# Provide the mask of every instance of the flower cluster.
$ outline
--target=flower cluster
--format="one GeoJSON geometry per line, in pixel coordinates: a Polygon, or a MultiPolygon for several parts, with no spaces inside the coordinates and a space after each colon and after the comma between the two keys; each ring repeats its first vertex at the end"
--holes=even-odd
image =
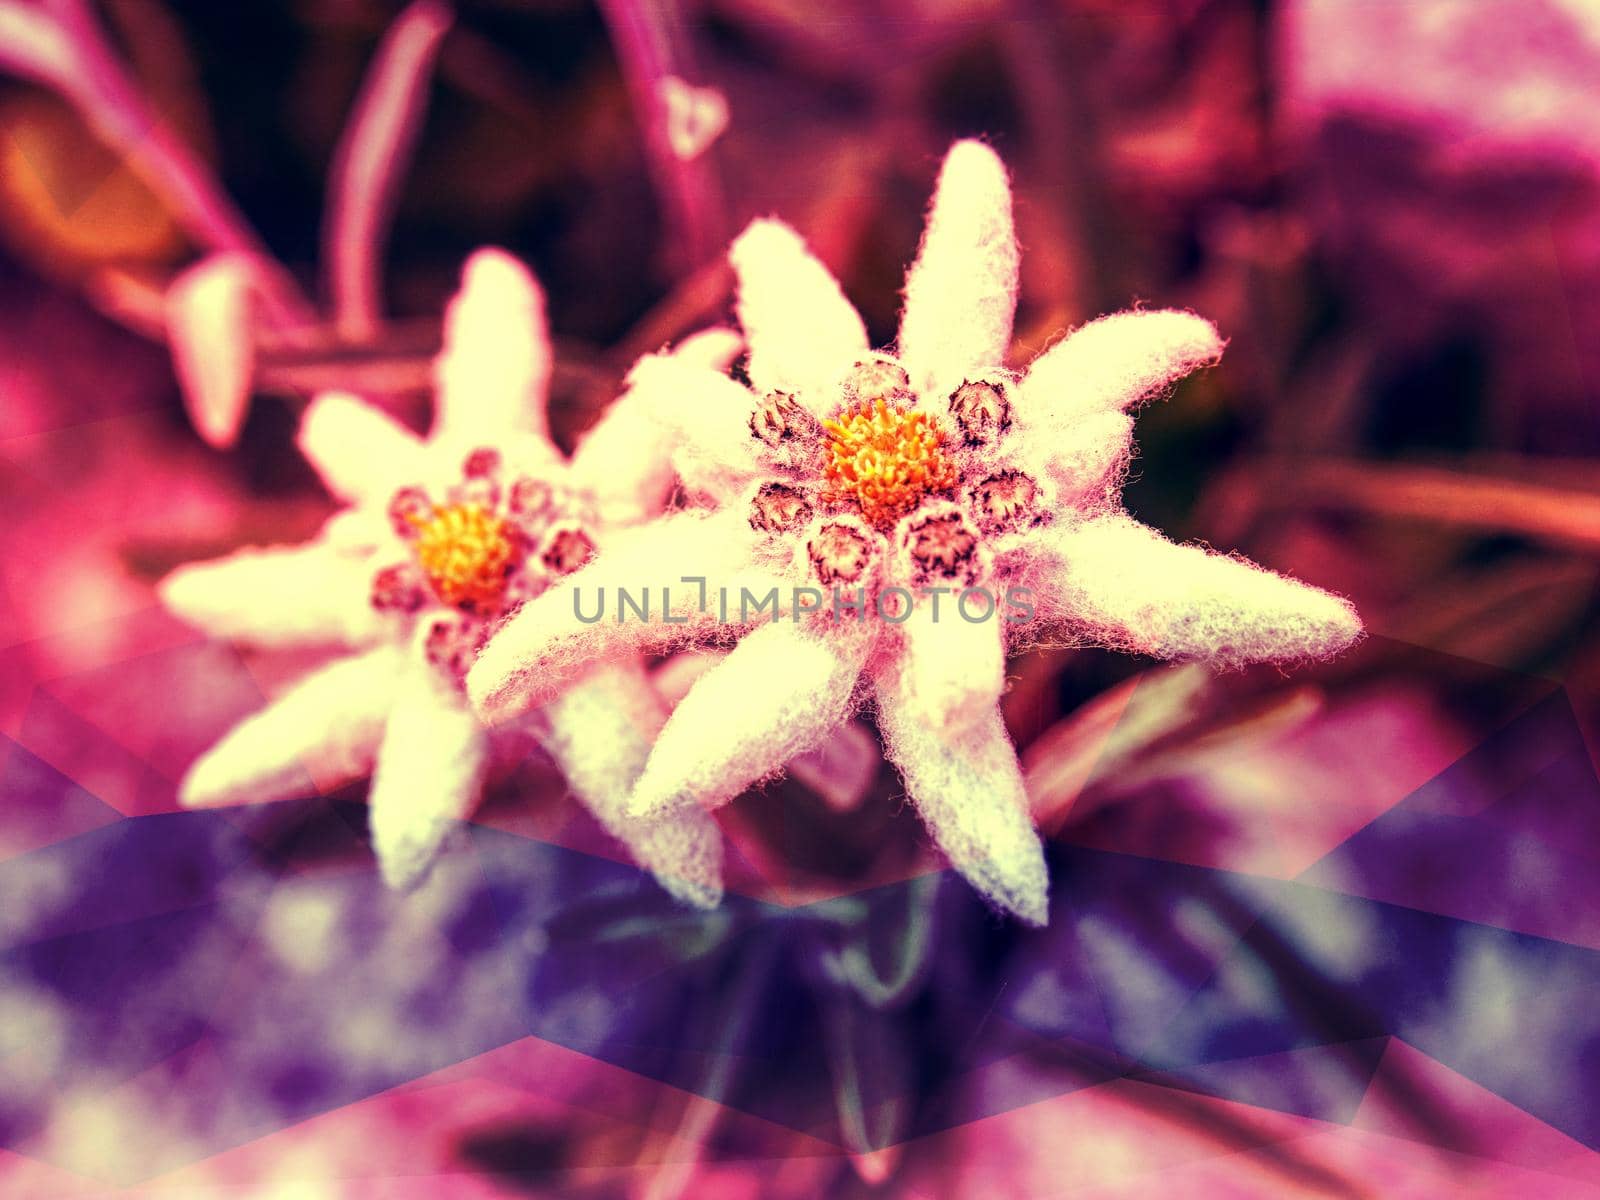
{"type": "Polygon", "coordinates": [[[902,325],[892,354],[872,351],[861,319],[830,274],[787,225],[757,220],[731,248],[751,386],[684,359],[658,358],[635,369],[632,381],[673,446],[673,464],[694,505],[614,540],[584,567],[520,609],[488,642],[467,676],[468,692],[482,711],[503,717],[541,702],[596,660],[723,634],[688,594],[651,624],[574,621],[576,590],[638,588],[694,577],[789,598],[743,627],[734,649],[686,695],[662,730],[627,808],[640,821],[719,806],[823,740],[867,702],[912,799],[949,860],[991,899],[1033,924],[1047,919],[1047,878],[1016,758],[998,712],[1007,652],[1043,638],[1230,665],[1327,657],[1353,642],[1361,624],[1346,601],[1234,558],[1171,542],[1123,512],[1119,495],[1131,448],[1131,407],[1220,356],[1223,345],[1211,323],[1184,311],[1130,311],[1090,322],[1041,355],[1021,374],[1006,369],[1019,271],[1005,168],[986,145],[962,141],[945,160],[918,259],[908,275],[902,325]],[[970,620],[952,604],[972,591],[1029,594],[1031,621],[970,620]],[[820,598],[841,587],[856,593],[847,611],[820,598]]]}
{"type": "Polygon", "coordinates": [[[543,409],[551,359],[537,284],[513,259],[489,250],[470,261],[438,364],[436,427],[424,441],[350,395],[323,395],[306,411],[300,445],[346,508],[308,546],[251,551],[177,572],[163,587],[168,605],[211,632],[264,646],[332,642],[348,650],[237,728],[193,768],[182,793],[191,805],[260,800],[297,791],[303,766],[332,779],[372,772],[372,835],[388,878],[412,884],[477,795],[500,730],[536,734],[597,817],[676,896],[705,905],[720,897],[720,841],[709,811],[824,744],[858,709],[868,705],[914,803],[949,860],[990,899],[1032,924],[1047,919],[1047,877],[1015,753],[999,714],[1008,654],[1045,639],[1225,665],[1323,658],[1352,643],[1361,627],[1348,602],[1235,558],[1172,542],[1126,515],[1119,496],[1133,441],[1130,409],[1223,352],[1216,329],[1188,311],[1128,311],[1080,327],[1018,373],[1007,368],[1019,264],[1006,171],[988,146],[962,141],[946,157],[892,351],[872,350],[861,318],[794,230],[775,220],[756,221],[731,247],[748,384],[730,372],[742,338],[716,329],[636,364],[625,393],[567,462],[549,439],[543,409]],[[641,667],[645,653],[722,642],[732,646],[667,716],[641,667]],[[706,584],[768,599],[733,620],[705,603],[706,584]],[[580,590],[618,595],[616,621],[581,617],[580,590]],[[660,593],[656,620],[623,621],[623,595],[660,593]],[[688,502],[665,513],[674,485],[688,502]]]}

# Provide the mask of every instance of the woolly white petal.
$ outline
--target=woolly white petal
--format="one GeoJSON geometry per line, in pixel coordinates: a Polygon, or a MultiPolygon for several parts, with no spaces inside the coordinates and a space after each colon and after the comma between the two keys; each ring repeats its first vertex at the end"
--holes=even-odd
{"type": "Polygon", "coordinates": [[[1217,362],[1225,345],[1212,323],[1190,312],[1175,310],[1135,310],[1108,315],[1080,327],[1034,361],[1020,385],[1024,408],[1035,414],[1050,414],[1058,422],[1101,410],[1126,408],[1173,384],[1197,368],[1217,362]]]}
{"type": "MultiPolygon", "coordinates": [[[[856,721],[845,721],[814,749],[797,755],[787,763],[787,773],[837,811],[849,811],[860,805],[877,774],[882,757],[877,737],[856,721]]],[[[726,657],[726,651],[694,652],[678,652],[653,669],[649,679],[656,693],[670,709],[680,702],[694,684],[726,657]]]]}
{"type": "Polygon", "coordinates": [[[591,664],[637,654],[641,649],[661,649],[706,631],[720,619],[716,589],[754,582],[758,574],[752,566],[753,535],[746,520],[738,514],[685,512],[609,536],[594,560],[521,608],[486,644],[467,676],[467,692],[480,713],[497,721],[548,701],[591,664]],[[648,593],[651,619],[639,619],[630,611],[619,621],[619,589],[638,600],[648,593]],[[682,582],[685,576],[706,580],[706,606],[702,612],[700,585],[682,582]],[[663,588],[671,602],[671,624],[661,619],[663,588]],[[587,618],[599,612],[599,620],[579,620],[580,611],[587,618]]]}
{"type": "Polygon", "coordinates": [[[768,219],[753,221],[731,246],[730,259],[738,280],[737,313],[750,350],[749,374],[757,389],[816,394],[869,348],[865,326],[828,269],[808,250],[798,233],[780,221],[768,219]]]}
{"type": "Polygon", "coordinates": [[[1023,780],[1015,753],[996,708],[958,733],[925,722],[907,702],[902,682],[889,677],[877,687],[877,717],[890,759],[898,766],[910,796],[934,838],[956,869],[984,895],[1030,924],[1043,926],[1048,916],[1048,878],[1040,843],[1031,823],[1023,780]]]}
{"type": "Polygon", "coordinates": [[[316,396],[303,414],[297,438],[298,446],[333,495],[346,501],[382,504],[397,487],[425,479],[428,459],[421,439],[384,412],[350,394],[333,392],[316,396]]]}
{"type": "Polygon", "coordinates": [[[399,678],[375,767],[370,794],[369,830],[383,877],[392,888],[409,888],[422,880],[444,840],[477,802],[487,759],[487,735],[455,685],[417,653],[410,654],[399,678]]]}
{"type": "Polygon", "coordinates": [[[721,384],[706,383],[700,391],[702,418],[679,422],[673,429],[673,466],[688,494],[725,504],[742,494],[757,477],[769,471],[760,459],[760,446],[752,435],[750,421],[757,399],[744,387],[723,376],[721,384]]]}
{"type": "Polygon", "coordinates": [[[625,816],[625,803],[646,762],[666,715],[641,665],[600,666],[544,708],[547,727],[541,738],[575,793],[608,832],[624,844],[674,898],[696,907],[713,908],[722,898],[722,851],[720,831],[710,814],[696,805],[652,820],[634,820],[625,816]]]}
{"type": "Polygon", "coordinates": [[[221,559],[177,568],[157,585],[162,603],[176,615],[212,636],[265,648],[287,648],[305,645],[366,645],[382,636],[387,625],[369,604],[373,568],[366,556],[344,553],[320,540],[298,546],[240,550],[221,559]]]}
{"type": "Polygon", "coordinates": [[[397,542],[386,511],[375,506],[351,506],[336,512],[325,521],[317,539],[332,550],[348,556],[369,555],[381,549],[393,549],[397,542]]]}
{"type": "Polygon", "coordinates": [[[668,709],[676,705],[698,680],[725,657],[725,651],[710,650],[706,651],[685,650],[671,655],[651,669],[650,678],[652,689],[668,709]]]}
{"type": "Polygon", "coordinates": [[[742,351],[744,344],[742,336],[735,330],[719,325],[696,332],[685,338],[665,356],[688,365],[705,367],[719,372],[727,370],[742,351]]]}
{"type": "Polygon", "coordinates": [[[946,396],[968,378],[1003,365],[1010,340],[1017,295],[1019,258],[1013,222],[1011,195],[1004,164],[987,145],[969,140],[955,143],[944,160],[918,259],[908,274],[899,341],[900,354],[915,387],[927,395],[946,396]]]}
{"type": "MultiPolygon", "coordinates": [[[[701,435],[728,435],[733,448],[752,460],[747,420],[754,400],[747,390],[722,374],[743,342],[731,331],[718,329],[694,336],[671,353],[645,356],[630,372],[625,390],[580,441],[572,459],[571,478],[574,488],[594,496],[603,520],[613,524],[631,524],[659,513],[670,493],[675,473],[671,447],[701,435]]],[[[720,472],[727,470],[721,453],[706,454],[698,450],[687,457],[720,472]]],[[[692,491],[704,490],[693,482],[685,481],[692,491]]]]}
{"type": "Polygon", "coordinates": [[[447,309],[444,346],[435,366],[436,408],[432,436],[470,447],[479,442],[490,445],[510,433],[526,433],[549,436],[545,408],[552,362],[543,291],[522,263],[500,249],[476,250],[465,266],[461,288],[447,309]]]}
{"type": "Polygon", "coordinates": [[[762,468],[749,422],[757,399],[745,386],[722,374],[659,358],[639,363],[631,380],[641,399],[648,397],[651,416],[663,442],[671,448],[672,466],[689,494],[726,501],[744,489],[762,468]]]}
{"type": "Polygon", "coordinates": [[[1055,508],[1059,511],[1095,511],[1118,506],[1125,470],[1132,454],[1134,418],[1117,410],[1093,413],[1060,427],[1041,428],[1019,419],[1017,433],[1027,452],[1021,457],[1043,468],[1055,485],[1055,508]]]}
{"type": "Polygon", "coordinates": [[[1088,520],[1056,531],[1051,538],[1062,565],[1055,578],[1061,606],[1100,643],[1164,658],[1204,659],[1229,667],[1254,662],[1325,658],[1349,646],[1361,633],[1361,622],[1348,601],[1247,562],[1171,541],[1121,513],[1088,520]]]}
{"type": "Polygon", "coordinates": [[[574,489],[591,497],[601,522],[626,526],[658,514],[665,506],[674,482],[673,462],[661,442],[660,433],[638,409],[645,398],[630,390],[617,399],[585,434],[575,453],[569,478],[574,489]]]}
{"type": "Polygon", "coordinates": [[[846,718],[868,642],[865,632],[851,627],[815,630],[782,619],[755,629],[692,688],[674,711],[660,735],[629,805],[631,813],[649,816],[696,804],[709,808],[726,804],[755,782],[775,772],[790,758],[814,747],[846,718]]]}
{"type": "Polygon", "coordinates": [[[328,787],[360,777],[370,771],[403,656],[391,646],[341,659],[304,677],[265,708],[241,722],[191,767],[180,787],[179,802],[188,807],[259,803],[306,794],[309,784],[328,787]]]}
{"type": "Polygon", "coordinates": [[[989,620],[978,622],[964,620],[953,596],[942,596],[936,612],[928,597],[916,604],[899,630],[903,639],[901,664],[903,701],[912,717],[934,728],[955,731],[971,725],[993,709],[1004,687],[1003,609],[992,613],[989,620]]]}

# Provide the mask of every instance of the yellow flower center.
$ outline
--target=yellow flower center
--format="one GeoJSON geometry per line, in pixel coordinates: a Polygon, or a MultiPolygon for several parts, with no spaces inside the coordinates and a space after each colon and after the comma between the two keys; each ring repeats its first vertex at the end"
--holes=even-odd
{"type": "Polygon", "coordinates": [[[950,489],[959,481],[955,464],[943,449],[943,434],[925,412],[899,410],[879,399],[866,401],[823,423],[827,438],[824,476],[827,486],[825,497],[831,503],[854,501],[866,522],[885,530],[916,507],[926,495],[950,489]]]}
{"type": "Polygon", "coordinates": [[[516,527],[479,503],[465,502],[433,508],[431,512],[407,516],[416,529],[414,548],[417,561],[439,599],[446,604],[487,614],[497,611],[505,595],[508,579],[524,558],[525,548],[516,527]]]}

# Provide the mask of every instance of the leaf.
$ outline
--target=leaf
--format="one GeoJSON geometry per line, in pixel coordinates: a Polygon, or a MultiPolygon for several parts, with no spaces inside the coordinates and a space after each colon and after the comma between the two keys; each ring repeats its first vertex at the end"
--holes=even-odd
{"type": "Polygon", "coordinates": [[[82,69],[70,38],[57,22],[35,9],[18,3],[0,3],[0,66],[14,73],[57,88],[68,93],[75,93],[74,81],[82,69]]]}
{"type": "Polygon", "coordinates": [[[221,449],[234,444],[248,405],[254,360],[253,293],[260,268],[250,256],[226,253],[209,257],[180,274],[168,289],[165,304],[167,332],[187,410],[198,433],[209,445],[221,449]]]}

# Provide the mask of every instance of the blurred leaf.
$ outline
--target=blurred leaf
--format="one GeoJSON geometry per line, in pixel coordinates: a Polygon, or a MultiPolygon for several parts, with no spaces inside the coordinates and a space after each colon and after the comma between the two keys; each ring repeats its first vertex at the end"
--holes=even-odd
{"type": "Polygon", "coordinates": [[[1036,822],[1047,832],[1057,828],[1090,780],[1115,775],[1121,765],[1164,736],[1198,717],[1211,678],[1205,667],[1189,665],[1150,670],[1101,694],[1038,737],[1022,755],[1027,787],[1036,822]]]}
{"type": "Polygon", "coordinates": [[[66,90],[70,89],[75,76],[82,66],[70,40],[56,20],[36,4],[27,4],[14,1],[0,4],[0,65],[13,73],[66,90]]]}
{"type": "Polygon", "coordinates": [[[1283,486],[1268,491],[1281,504],[1314,503],[1385,517],[1427,521],[1486,533],[1520,535],[1564,549],[1600,554],[1600,493],[1421,465],[1382,465],[1350,461],[1301,461],[1276,481],[1283,486]]]}
{"type": "Polygon", "coordinates": [[[1570,635],[1594,605],[1600,566],[1591,563],[1524,559],[1491,567],[1458,571],[1437,581],[1429,595],[1394,615],[1392,630],[1411,642],[1437,648],[1466,659],[1510,667],[1526,667],[1553,643],[1570,635]]]}
{"type": "Polygon", "coordinates": [[[37,267],[53,274],[76,274],[90,266],[111,263],[162,263],[180,253],[185,242],[159,198],[110,150],[94,137],[71,108],[54,97],[25,93],[7,97],[0,105],[0,219],[11,245],[37,267]]]}
{"type": "Polygon", "coordinates": [[[199,435],[214,448],[227,448],[235,442],[249,402],[255,347],[252,297],[260,268],[251,257],[238,254],[212,255],[179,275],[168,290],[166,301],[167,332],[188,413],[199,435]]]}

